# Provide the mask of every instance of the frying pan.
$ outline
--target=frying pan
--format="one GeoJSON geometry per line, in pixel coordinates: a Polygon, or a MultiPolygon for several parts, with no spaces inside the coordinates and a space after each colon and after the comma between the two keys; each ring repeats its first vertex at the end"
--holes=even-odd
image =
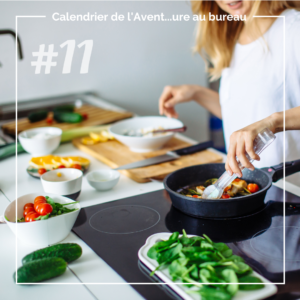
{"type": "MultiPolygon", "coordinates": [[[[168,175],[164,180],[164,187],[169,194],[174,207],[187,214],[192,216],[204,218],[229,218],[251,214],[260,209],[264,206],[264,201],[267,190],[271,187],[272,183],[277,181],[283,178],[283,171],[284,167],[282,163],[278,165],[268,168],[251,170],[244,169],[242,178],[249,183],[257,183],[260,189],[259,191],[250,195],[231,198],[214,200],[193,198],[179,194],[177,191],[188,186],[196,186],[204,183],[207,179],[214,178],[219,178],[223,173],[225,169],[225,163],[220,164],[210,164],[196,165],[178,170],[168,175]]],[[[287,176],[300,171],[300,160],[285,163],[285,175],[287,176]]]]}

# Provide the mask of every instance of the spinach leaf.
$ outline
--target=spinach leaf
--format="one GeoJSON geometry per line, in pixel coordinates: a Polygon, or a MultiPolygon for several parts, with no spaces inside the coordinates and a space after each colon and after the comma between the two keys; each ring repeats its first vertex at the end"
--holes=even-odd
{"type": "Polygon", "coordinates": [[[257,284],[245,285],[239,285],[239,289],[245,291],[251,290],[255,290],[264,288],[264,284],[262,284],[262,282],[260,278],[252,276],[246,276],[239,278],[239,282],[242,283],[255,283],[257,284]]]}
{"type": "Polygon", "coordinates": [[[221,252],[224,257],[227,258],[231,257],[233,253],[232,250],[233,249],[228,249],[226,250],[221,252]]]}
{"type": "MultiPolygon", "coordinates": [[[[238,283],[238,279],[235,273],[232,269],[224,269],[221,274],[222,274],[223,279],[228,283],[238,283]]],[[[238,284],[229,284],[226,289],[229,294],[233,296],[234,295],[235,295],[238,290],[239,287],[238,284]]]]}
{"type": "Polygon", "coordinates": [[[199,288],[199,293],[201,296],[201,300],[229,300],[231,299],[231,295],[224,290],[219,288],[215,288],[204,286],[200,289],[199,288]]]}
{"type": "Polygon", "coordinates": [[[221,252],[225,252],[224,251],[229,249],[229,247],[224,243],[213,243],[213,247],[217,250],[221,252]]]}

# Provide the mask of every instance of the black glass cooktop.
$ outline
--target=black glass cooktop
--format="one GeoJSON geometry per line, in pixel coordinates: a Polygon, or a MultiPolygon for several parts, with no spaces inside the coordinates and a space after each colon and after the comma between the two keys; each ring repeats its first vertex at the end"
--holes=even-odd
{"type": "MultiPolygon", "coordinates": [[[[273,282],[283,282],[283,224],[285,220],[286,232],[286,257],[285,261],[286,275],[286,284],[278,286],[278,294],[269,299],[300,299],[300,217],[300,198],[287,192],[285,205],[286,217],[283,219],[283,191],[273,185],[266,195],[265,207],[251,215],[233,219],[219,220],[202,219],[189,216],[184,214],[173,207],[164,190],[153,192],[93,206],[82,209],[74,226],[73,231],[85,242],[122,277],[128,282],[144,282],[159,281],[158,277],[149,277],[149,271],[138,259],[137,253],[150,235],[160,232],[170,232],[186,230],[188,234],[202,235],[206,234],[216,242],[225,242],[232,248],[235,254],[242,256],[249,265],[256,271],[273,282]]],[[[165,285],[132,285],[145,299],[176,299],[180,298],[165,285]]]]}

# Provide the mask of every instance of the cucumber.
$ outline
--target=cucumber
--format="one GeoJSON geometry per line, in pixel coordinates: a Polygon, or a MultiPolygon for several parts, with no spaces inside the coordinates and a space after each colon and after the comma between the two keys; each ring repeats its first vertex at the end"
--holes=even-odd
{"type": "Polygon", "coordinates": [[[30,262],[24,265],[17,270],[17,282],[16,279],[16,272],[13,276],[15,282],[22,283],[31,283],[43,281],[60,275],[65,272],[67,267],[67,263],[61,258],[57,257],[53,257],[49,258],[45,258],[30,262]]]}
{"type": "Polygon", "coordinates": [[[46,110],[42,110],[34,112],[33,112],[28,115],[28,117],[29,121],[33,123],[34,122],[36,122],[46,119],[48,115],[48,111],[46,110]]]}
{"type": "Polygon", "coordinates": [[[53,112],[74,112],[75,106],[70,104],[71,105],[64,105],[56,107],[53,110],[53,112]]]}
{"type": "Polygon", "coordinates": [[[54,112],[54,118],[57,122],[62,123],[60,122],[73,123],[78,123],[82,121],[83,119],[82,115],[78,113],[68,112],[54,112]]]}
{"type": "MultiPolygon", "coordinates": [[[[15,155],[16,151],[16,147],[15,143],[11,143],[6,145],[0,146],[0,160],[1,160],[5,158],[10,156],[15,155]]],[[[17,148],[18,154],[25,152],[25,151],[19,142],[18,144],[17,142],[17,148]]]]}
{"type": "Polygon", "coordinates": [[[59,244],[44,248],[33,252],[25,256],[22,260],[23,265],[24,265],[32,261],[33,261],[44,258],[57,257],[64,259],[68,263],[77,259],[82,255],[82,249],[78,244],[72,243],[66,243],[64,244],[59,244]]]}

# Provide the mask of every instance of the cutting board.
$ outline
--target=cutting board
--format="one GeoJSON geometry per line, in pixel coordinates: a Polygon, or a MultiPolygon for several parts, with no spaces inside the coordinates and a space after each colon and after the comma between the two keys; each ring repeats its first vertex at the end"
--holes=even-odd
{"type": "MultiPolygon", "coordinates": [[[[18,133],[22,131],[34,128],[41,127],[50,126],[61,128],[62,130],[66,130],[73,129],[78,127],[82,127],[106,124],[113,122],[131,117],[133,114],[129,112],[121,112],[113,111],[102,109],[98,107],[89,105],[84,105],[80,108],[76,108],[74,112],[83,113],[87,113],[88,119],[76,124],[64,123],[58,123],[55,121],[50,125],[44,120],[37,122],[31,123],[27,118],[23,118],[18,120],[18,133]]],[[[8,134],[15,135],[16,126],[16,122],[12,121],[14,122],[7,123],[2,126],[4,133],[8,134]]],[[[48,117],[52,116],[54,114],[51,112],[49,112],[48,117]]]]}
{"type": "MultiPolygon", "coordinates": [[[[130,151],[128,147],[115,140],[93,145],[85,145],[81,143],[81,138],[73,139],[74,146],[113,168],[130,163],[164,154],[169,151],[170,151],[190,146],[192,145],[177,138],[173,138],[161,149],[156,151],[144,153],[137,153],[130,151]]],[[[120,170],[121,173],[140,183],[148,182],[152,179],[162,180],[168,174],[182,168],[194,165],[201,164],[222,162],[222,157],[219,155],[207,150],[205,150],[200,152],[183,156],[176,160],[151,166],[127,170],[120,170]]]]}

